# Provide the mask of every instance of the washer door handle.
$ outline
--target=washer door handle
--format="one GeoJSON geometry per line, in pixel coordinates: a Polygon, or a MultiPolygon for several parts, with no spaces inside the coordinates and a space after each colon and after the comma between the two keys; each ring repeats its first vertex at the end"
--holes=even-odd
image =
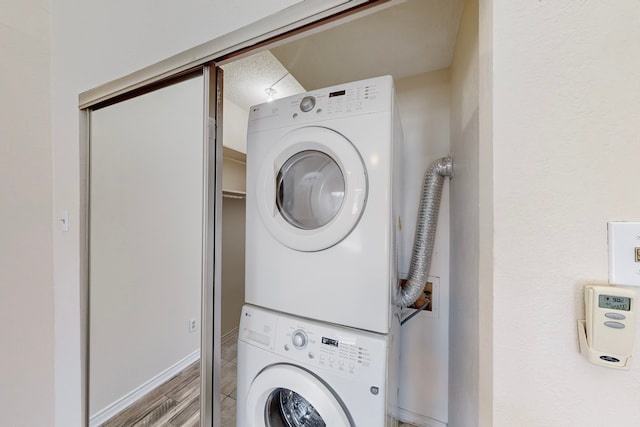
{"type": "Polygon", "coordinates": [[[307,370],[290,364],[276,364],[263,369],[251,383],[247,396],[246,409],[248,425],[257,426],[264,424],[265,410],[271,394],[282,388],[285,388],[299,394],[314,407],[327,426],[336,427],[355,427],[353,420],[344,404],[335,391],[329,388],[326,383],[307,370]]]}

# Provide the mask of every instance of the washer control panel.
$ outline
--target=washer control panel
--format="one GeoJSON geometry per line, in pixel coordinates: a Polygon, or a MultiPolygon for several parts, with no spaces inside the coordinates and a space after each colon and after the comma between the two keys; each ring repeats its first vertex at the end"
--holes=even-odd
{"type": "Polygon", "coordinates": [[[349,376],[356,376],[367,373],[370,369],[378,369],[380,365],[384,366],[387,349],[384,338],[380,340],[354,333],[350,330],[336,327],[328,327],[324,325],[291,317],[279,317],[277,327],[273,351],[289,358],[349,376]]]}
{"type": "Polygon", "coordinates": [[[380,376],[379,381],[383,382],[386,369],[386,362],[390,338],[386,335],[379,334],[337,326],[274,312],[245,304],[242,312],[239,336],[240,340],[280,355],[301,365],[306,365],[355,379],[362,377],[368,380],[380,376]]]}

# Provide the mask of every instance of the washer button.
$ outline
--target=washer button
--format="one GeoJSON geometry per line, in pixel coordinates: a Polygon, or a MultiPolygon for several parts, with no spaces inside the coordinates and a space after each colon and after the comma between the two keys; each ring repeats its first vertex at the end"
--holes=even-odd
{"type": "Polygon", "coordinates": [[[625,328],[625,325],[623,323],[611,321],[608,321],[604,322],[605,325],[606,326],[617,329],[621,329],[625,328]]]}
{"type": "Polygon", "coordinates": [[[608,318],[616,320],[622,320],[626,319],[626,316],[622,314],[616,313],[605,313],[605,316],[608,318]]]}
{"type": "Polygon", "coordinates": [[[314,359],[315,357],[315,356],[313,352],[309,352],[308,355],[308,356],[310,359],[314,359]]]}

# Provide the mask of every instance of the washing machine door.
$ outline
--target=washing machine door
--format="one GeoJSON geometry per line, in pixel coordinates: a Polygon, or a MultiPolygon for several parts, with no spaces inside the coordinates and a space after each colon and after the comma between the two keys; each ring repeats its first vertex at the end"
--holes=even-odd
{"type": "Polygon", "coordinates": [[[340,133],[324,127],[310,126],[291,131],[275,144],[266,156],[259,171],[256,191],[259,212],[264,225],[277,240],[290,248],[301,251],[319,251],[330,247],[341,241],[354,229],[364,210],[367,194],[367,176],[363,161],[354,145],[340,133]]]}
{"type": "Polygon", "coordinates": [[[254,380],[249,389],[246,408],[248,425],[256,427],[262,426],[269,427],[356,427],[348,411],[338,395],[316,376],[310,372],[300,367],[287,364],[277,364],[265,368],[254,380]]]}

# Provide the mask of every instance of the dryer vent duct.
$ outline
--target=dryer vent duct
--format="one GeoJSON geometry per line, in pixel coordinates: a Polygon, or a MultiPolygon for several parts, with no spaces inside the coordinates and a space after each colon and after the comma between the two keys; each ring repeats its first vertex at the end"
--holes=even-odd
{"type": "Polygon", "coordinates": [[[416,231],[409,273],[406,283],[400,290],[398,305],[403,308],[411,305],[421,296],[426,283],[430,267],[436,232],[438,215],[444,181],[444,177],[452,177],[453,169],[452,157],[445,157],[435,161],[430,165],[425,174],[417,220],[416,231]]]}

